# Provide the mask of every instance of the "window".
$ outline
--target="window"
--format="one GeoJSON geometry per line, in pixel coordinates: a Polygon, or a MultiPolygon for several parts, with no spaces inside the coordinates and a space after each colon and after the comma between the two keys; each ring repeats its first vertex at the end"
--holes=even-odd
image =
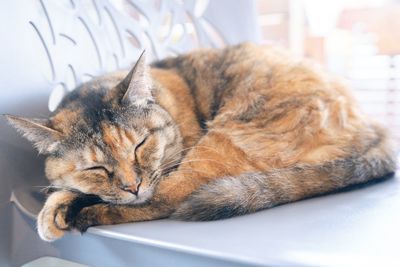
{"type": "Polygon", "coordinates": [[[279,44],[290,49],[295,55],[309,57],[322,63],[327,69],[348,79],[354,93],[364,112],[386,125],[391,131],[399,144],[400,142],[400,32],[396,29],[400,29],[400,1],[388,0],[349,0],[345,1],[295,0],[257,0],[258,8],[258,19],[264,42],[279,44]]]}

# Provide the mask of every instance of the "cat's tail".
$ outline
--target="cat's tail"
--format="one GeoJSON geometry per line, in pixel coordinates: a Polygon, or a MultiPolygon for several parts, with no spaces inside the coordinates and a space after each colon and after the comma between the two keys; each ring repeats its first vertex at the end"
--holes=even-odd
{"type": "Polygon", "coordinates": [[[300,164],[284,169],[277,169],[265,172],[243,174],[239,176],[220,178],[202,186],[192,194],[182,203],[172,215],[171,218],[183,220],[216,220],[254,212],[259,210],[294,201],[331,192],[352,185],[366,182],[393,174],[396,168],[396,159],[395,154],[385,138],[380,140],[361,154],[351,155],[347,157],[319,164],[300,164]]]}

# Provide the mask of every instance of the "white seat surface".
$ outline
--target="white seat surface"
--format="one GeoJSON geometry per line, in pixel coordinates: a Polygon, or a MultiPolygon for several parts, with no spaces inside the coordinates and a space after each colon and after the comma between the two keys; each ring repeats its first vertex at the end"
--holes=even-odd
{"type": "Polygon", "coordinates": [[[253,214],[220,221],[206,222],[184,222],[168,220],[164,220],[107,226],[92,227],[87,231],[91,234],[99,235],[186,253],[218,258],[239,263],[254,265],[338,266],[398,266],[400,262],[400,256],[398,252],[398,245],[400,238],[400,176],[377,183],[363,187],[358,189],[310,199],[281,206],[253,214]]]}

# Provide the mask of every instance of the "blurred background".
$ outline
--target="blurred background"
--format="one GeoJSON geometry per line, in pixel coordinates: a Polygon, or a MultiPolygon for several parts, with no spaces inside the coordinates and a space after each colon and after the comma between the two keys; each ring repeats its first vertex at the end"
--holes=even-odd
{"type": "Polygon", "coordinates": [[[371,116],[384,123],[390,128],[398,141],[400,141],[400,22],[400,1],[392,0],[331,0],[327,1],[315,0],[257,0],[256,4],[262,42],[278,44],[289,49],[298,56],[304,56],[316,60],[322,64],[329,70],[346,78],[353,88],[354,92],[364,111],[371,116]]]}

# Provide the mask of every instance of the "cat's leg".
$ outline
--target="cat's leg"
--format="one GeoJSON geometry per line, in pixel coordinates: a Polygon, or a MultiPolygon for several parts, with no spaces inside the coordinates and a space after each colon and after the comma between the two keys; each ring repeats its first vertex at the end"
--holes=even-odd
{"type": "Polygon", "coordinates": [[[48,241],[53,241],[63,236],[65,231],[68,230],[69,227],[65,220],[67,209],[68,204],[70,204],[74,199],[78,197],[78,194],[68,191],[58,191],[51,194],[46,201],[44,206],[38,215],[37,222],[37,230],[39,235],[43,240],[48,241]]]}
{"type": "Polygon", "coordinates": [[[96,225],[114,224],[159,219],[169,217],[186,198],[193,192],[201,186],[211,181],[222,177],[235,176],[245,172],[253,172],[259,170],[247,158],[244,152],[232,144],[230,140],[223,135],[211,132],[202,138],[199,142],[186,156],[182,161],[178,169],[165,179],[161,180],[153,197],[147,204],[143,204],[139,206],[125,205],[100,204],[84,208],[80,212],[75,219],[74,227],[81,231],[85,231],[89,226],[96,225]]]}
{"type": "Polygon", "coordinates": [[[40,237],[46,241],[53,241],[63,236],[65,232],[71,229],[71,218],[76,216],[76,215],[83,207],[101,202],[96,196],[86,195],[80,193],[64,190],[53,192],[49,197],[48,197],[44,205],[37,218],[37,230],[40,237]]]}

